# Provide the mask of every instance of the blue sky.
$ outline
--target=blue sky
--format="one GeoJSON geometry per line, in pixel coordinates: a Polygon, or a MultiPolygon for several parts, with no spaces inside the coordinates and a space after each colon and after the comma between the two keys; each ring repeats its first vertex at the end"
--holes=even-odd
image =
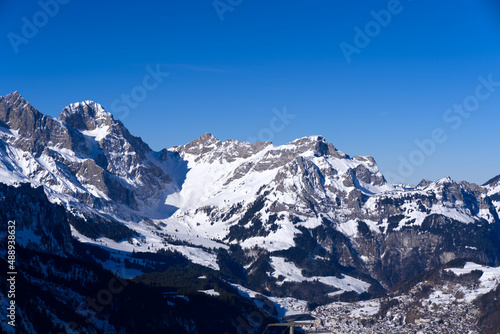
{"type": "Polygon", "coordinates": [[[134,135],[142,137],[154,150],[186,143],[209,131],[220,139],[256,140],[269,138],[276,144],[283,144],[299,137],[320,134],[339,149],[351,155],[373,155],[388,180],[417,183],[423,178],[434,180],[449,175],[455,179],[481,183],[500,173],[500,86],[483,87],[485,81],[500,82],[500,5],[491,0],[437,2],[428,0],[374,1],[328,0],[275,2],[260,0],[218,0],[216,9],[213,1],[107,1],[51,0],[14,2],[0,1],[0,47],[2,51],[0,66],[0,96],[17,90],[41,112],[55,117],[69,103],[90,99],[100,103],[124,123],[134,135]],[[462,114],[447,110],[465,102],[470,104],[462,114]],[[357,50],[347,56],[340,46],[348,44],[357,50]],[[367,34],[361,44],[357,31],[367,34]],[[136,96],[125,103],[123,95],[136,96]],[[291,117],[279,119],[285,110],[291,117]],[[157,71],[157,81],[149,73],[157,71]],[[479,88],[481,100],[475,96],[479,88]]]}

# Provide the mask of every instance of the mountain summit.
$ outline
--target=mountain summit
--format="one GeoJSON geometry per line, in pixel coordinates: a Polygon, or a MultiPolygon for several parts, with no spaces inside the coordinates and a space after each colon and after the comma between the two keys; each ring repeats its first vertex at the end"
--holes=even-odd
{"type": "Polygon", "coordinates": [[[42,185],[55,201],[64,201],[69,207],[85,205],[85,211],[101,210],[105,207],[121,216],[120,211],[124,204],[127,209],[123,213],[124,217],[133,218],[143,202],[149,202],[153,198],[158,197],[171,181],[167,172],[153,161],[151,148],[139,138],[132,136],[119,120],[118,122],[97,103],[89,101],[72,104],[63,109],[58,119],[43,115],[22,98],[18,92],[0,98],[0,119],[3,130],[1,134],[4,145],[2,152],[2,161],[10,176],[2,181],[9,184],[16,182],[29,182],[37,186],[42,185]]]}
{"type": "Polygon", "coordinates": [[[83,102],[71,104],[63,109],[59,116],[60,120],[65,122],[69,126],[79,130],[94,130],[97,128],[105,126],[111,126],[114,120],[111,114],[105,111],[101,105],[92,101],[83,101],[83,102]]]}

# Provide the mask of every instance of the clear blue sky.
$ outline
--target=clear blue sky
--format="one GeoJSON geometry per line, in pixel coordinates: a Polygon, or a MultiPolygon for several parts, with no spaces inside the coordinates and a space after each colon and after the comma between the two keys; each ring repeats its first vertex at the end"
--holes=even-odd
{"type": "Polygon", "coordinates": [[[500,82],[500,6],[493,0],[461,1],[401,0],[398,7],[393,1],[315,0],[276,2],[260,0],[219,0],[220,10],[231,9],[218,14],[212,0],[180,1],[124,1],[66,0],[48,15],[37,1],[8,1],[0,2],[0,96],[17,90],[41,112],[55,117],[69,103],[90,99],[100,103],[124,122],[133,134],[141,137],[155,150],[189,142],[207,131],[222,139],[272,138],[275,144],[282,144],[302,136],[320,134],[341,150],[351,155],[373,155],[390,180],[399,175],[407,182],[418,183],[423,177],[434,180],[449,175],[455,179],[481,183],[500,173],[500,87],[489,87],[493,90],[486,99],[487,87],[480,88],[482,100],[474,99],[479,75],[500,82]],[[368,25],[371,37],[368,45],[358,44],[357,53],[352,53],[348,63],[340,45],[355,47],[356,26],[364,32],[368,25]],[[441,128],[447,140],[435,144],[435,149],[426,153],[415,144],[415,140],[431,140],[433,130],[441,128]],[[150,90],[145,90],[143,80],[148,74],[148,68],[157,70],[171,74],[157,84],[149,77],[146,83],[150,90]],[[464,101],[469,102],[469,118],[445,111],[464,101]],[[120,100],[124,94],[145,92],[147,96],[131,106],[120,100]],[[392,9],[390,22],[377,25],[371,11],[379,12],[392,9]],[[277,120],[273,109],[282,110],[294,116],[284,125],[277,120]],[[401,169],[401,158],[405,159],[413,170],[401,169]],[[36,32],[30,31],[26,24],[38,24],[36,32]]]}

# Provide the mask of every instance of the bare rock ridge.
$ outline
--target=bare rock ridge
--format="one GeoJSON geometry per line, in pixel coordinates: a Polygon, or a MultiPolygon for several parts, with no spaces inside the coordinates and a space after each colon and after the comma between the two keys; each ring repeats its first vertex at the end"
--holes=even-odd
{"type": "Polygon", "coordinates": [[[66,128],[56,120],[42,114],[32,106],[31,106],[17,91],[0,98],[0,125],[5,128],[17,131],[19,137],[13,138],[16,145],[26,151],[31,151],[39,156],[43,150],[43,148],[49,144],[58,143],[61,147],[76,151],[86,150],[81,143],[82,136],[66,128]]]}

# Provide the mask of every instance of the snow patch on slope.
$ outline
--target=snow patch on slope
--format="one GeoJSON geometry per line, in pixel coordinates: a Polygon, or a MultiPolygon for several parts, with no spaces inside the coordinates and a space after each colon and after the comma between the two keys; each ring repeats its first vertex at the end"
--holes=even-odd
{"type": "Polygon", "coordinates": [[[347,291],[354,291],[360,294],[369,290],[370,284],[347,275],[342,275],[342,278],[338,278],[333,276],[328,276],[322,277],[318,276],[310,277],[304,277],[302,274],[302,270],[296,266],[291,262],[287,262],[283,257],[271,257],[271,265],[275,271],[271,275],[277,279],[281,276],[285,277],[283,281],[277,283],[279,286],[285,282],[301,282],[308,281],[306,282],[318,281],[322,283],[342,290],[342,292],[347,291]]]}
{"type": "MultiPolygon", "coordinates": [[[[479,270],[483,272],[483,273],[479,280],[481,284],[476,288],[465,292],[465,297],[464,297],[467,302],[471,302],[479,296],[487,293],[491,291],[497,287],[500,283],[500,267],[492,267],[480,265],[473,262],[467,262],[463,268],[449,268],[444,270],[450,271],[459,276],[461,275],[470,273],[475,270],[479,270]]],[[[438,292],[433,292],[433,302],[436,302],[437,296],[440,296],[439,299],[446,299],[445,294],[438,292]]]]}
{"type": "Polygon", "coordinates": [[[83,135],[94,138],[94,140],[98,142],[108,135],[110,132],[110,127],[108,126],[101,126],[103,127],[98,127],[93,130],[82,130],[80,131],[83,135]]]}
{"type": "MultiPolygon", "coordinates": [[[[278,319],[282,319],[283,317],[288,316],[302,314],[306,313],[307,307],[307,301],[289,297],[283,298],[272,297],[263,295],[268,299],[274,303],[277,309],[278,315],[278,319]]],[[[237,289],[240,295],[246,298],[251,299],[256,303],[258,307],[262,307],[263,304],[260,300],[256,299],[261,294],[238,284],[230,284],[237,289]]]]}

